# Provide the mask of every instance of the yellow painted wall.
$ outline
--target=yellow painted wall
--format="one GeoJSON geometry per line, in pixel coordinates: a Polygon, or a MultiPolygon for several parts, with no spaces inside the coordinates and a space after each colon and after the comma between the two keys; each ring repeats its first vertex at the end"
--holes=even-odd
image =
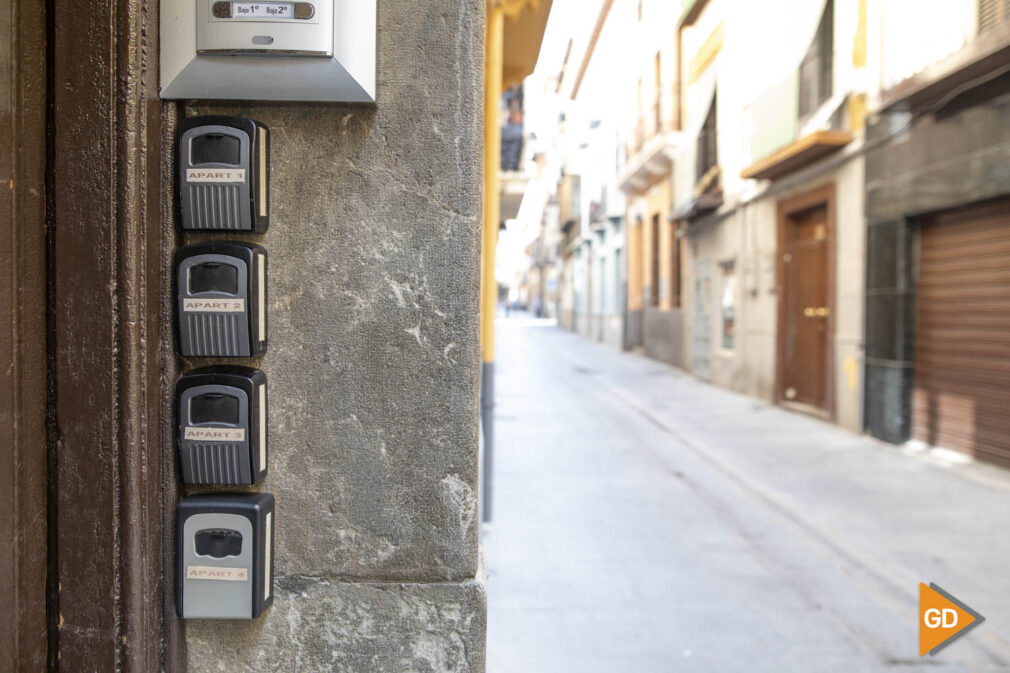
{"type": "Polygon", "coordinates": [[[642,247],[642,232],[643,228],[635,219],[629,218],[627,233],[627,261],[628,265],[627,276],[627,301],[628,309],[632,311],[642,310],[643,306],[642,296],[643,280],[642,247]]]}
{"type": "Polygon", "coordinates": [[[659,272],[661,287],[659,305],[660,309],[668,310],[673,308],[673,273],[674,265],[673,261],[674,247],[673,225],[664,216],[661,221],[660,240],[660,268],[659,272]]]}
{"type": "MultiPolygon", "coordinates": [[[[668,232],[672,226],[668,221],[671,205],[671,182],[669,176],[665,176],[648,189],[645,195],[646,213],[644,217],[642,253],[642,286],[646,296],[651,296],[653,253],[652,247],[653,237],[653,217],[658,213],[660,232],[659,241],[660,245],[659,256],[659,281],[662,286],[669,287],[670,273],[670,241],[668,232]]],[[[661,299],[670,292],[659,292],[661,299]]]]}

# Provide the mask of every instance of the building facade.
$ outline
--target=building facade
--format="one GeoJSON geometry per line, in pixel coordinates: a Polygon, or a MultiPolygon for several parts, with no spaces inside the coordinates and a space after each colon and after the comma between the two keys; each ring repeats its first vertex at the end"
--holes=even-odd
{"type": "Polygon", "coordinates": [[[626,96],[623,116],[626,158],[618,177],[618,184],[627,198],[627,266],[625,344],[626,348],[640,348],[648,355],[680,367],[685,366],[683,288],[681,283],[683,251],[671,219],[674,203],[673,164],[680,125],[678,49],[673,37],[680,3],[649,1],[627,4],[626,10],[633,13],[633,39],[630,46],[628,75],[632,88],[626,96]]]}
{"type": "Polygon", "coordinates": [[[864,252],[862,147],[866,101],[866,10],[859,0],[794,1],[781,11],[790,17],[790,31],[776,31],[775,19],[757,5],[727,0],[689,3],[679,22],[681,129],[675,160],[673,225],[686,249],[680,280],[687,317],[683,326],[685,368],[704,380],[834,421],[857,432],[862,429],[862,352],[864,252]],[[771,46],[763,36],[774,33],[784,37],[771,46]]]}
{"type": "MultiPolygon", "coordinates": [[[[623,346],[679,367],[706,381],[896,443],[914,440],[1002,463],[1010,463],[1010,442],[1000,410],[1010,396],[1005,374],[1007,296],[1006,266],[1010,180],[1001,160],[1007,154],[1006,91],[1010,90],[1010,10],[995,0],[955,0],[924,14],[912,0],[784,0],[775,11],[740,0],[698,0],[682,3],[605,1],[601,26],[618,25],[624,37],[618,73],[607,80],[620,111],[615,184],[626,198],[621,237],[613,218],[601,217],[596,192],[606,179],[586,166],[607,166],[607,153],[591,146],[606,141],[585,132],[566,159],[556,199],[559,215],[558,314],[562,325],[592,338],[613,341],[613,309],[605,283],[623,282],[623,346]]],[[[568,131],[592,118],[564,117],[568,131]]]]}
{"type": "Polygon", "coordinates": [[[1010,396],[1005,375],[1007,297],[1008,181],[999,157],[1006,155],[1006,70],[1010,57],[1010,14],[1001,3],[985,0],[958,0],[923,15],[920,4],[895,0],[830,0],[786,3],[773,15],[760,5],[729,0],[686,2],[669,43],[673,56],[657,48],[652,77],[637,71],[639,121],[628,132],[629,156],[620,180],[628,195],[628,343],[711,382],[898,443],[911,439],[1006,464],[1010,459],[1010,446],[999,409],[1010,396]],[[672,85],[673,115],[651,114],[643,99],[662,107],[663,94],[650,93],[649,80],[660,90],[672,85]],[[669,123],[670,142],[656,140],[652,130],[669,123]],[[668,59],[676,72],[669,80],[662,73],[668,59]]]}
{"type": "MultiPolygon", "coordinates": [[[[624,158],[619,121],[612,105],[615,82],[619,82],[625,61],[624,26],[633,3],[628,0],[602,2],[597,16],[584,33],[573,35],[563,61],[553,66],[557,68],[541,84],[546,92],[539,98],[546,109],[542,117],[541,134],[551,139],[540,144],[543,183],[551,193],[543,213],[541,234],[531,249],[543,257],[556,259],[552,272],[536,271],[545,282],[541,304],[556,306],[556,316],[561,326],[588,338],[620,349],[624,342],[626,281],[625,196],[618,188],[617,175],[624,158]]],[[[526,200],[533,200],[528,190],[526,200]]]]}
{"type": "Polygon", "coordinates": [[[874,102],[867,135],[866,184],[867,265],[866,300],[866,430],[892,443],[909,440],[938,445],[1006,466],[1010,464],[1010,442],[1005,410],[1010,397],[1007,356],[1010,351],[1010,172],[1006,171],[1010,148],[1010,74],[1010,16],[1004,3],[984,0],[940,3],[924,14],[916,3],[896,1],[872,4],[876,24],[886,35],[875,70],[880,73],[879,95],[874,102]]]}

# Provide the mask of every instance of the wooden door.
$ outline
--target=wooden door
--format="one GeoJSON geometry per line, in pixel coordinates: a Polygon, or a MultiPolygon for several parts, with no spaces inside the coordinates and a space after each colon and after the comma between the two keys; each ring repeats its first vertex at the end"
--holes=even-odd
{"type": "Polygon", "coordinates": [[[829,205],[823,202],[805,209],[788,213],[783,219],[781,237],[783,244],[781,254],[783,281],[781,320],[780,357],[780,400],[829,412],[829,365],[831,304],[829,286],[830,247],[829,242],[829,205]]]}
{"type": "Polygon", "coordinates": [[[926,442],[966,453],[987,461],[1010,465],[1010,363],[1010,268],[1010,201],[937,215],[922,222],[920,240],[914,397],[913,402],[913,436],[926,442]]]}

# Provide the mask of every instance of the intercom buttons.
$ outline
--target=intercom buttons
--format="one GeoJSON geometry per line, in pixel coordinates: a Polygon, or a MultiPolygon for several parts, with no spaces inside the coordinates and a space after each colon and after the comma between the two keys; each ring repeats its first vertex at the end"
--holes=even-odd
{"type": "Polygon", "coordinates": [[[181,377],[176,386],[179,464],[182,483],[190,485],[248,485],[260,482],[265,477],[267,468],[267,382],[265,373],[255,369],[222,365],[194,370],[181,377]]]}
{"type": "MultiPolygon", "coordinates": [[[[180,125],[178,153],[178,175],[183,229],[198,231],[244,231],[261,233],[267,230],[269,221],[269,140],[267,127],[251,119],[222,116],[187,117],[180,125]]],[[[230,7],[230,3],[217,3],[215,9],[220,5],[230,7]]]]}
{"type": "Polygon", "coordinates": [[[272,556],[275,501],[270,493],[190,496],[180,501],[177,518],[177,611],[181,618],[230,619],[254,619],[273,603],[273,561],[272,556]]]}
{"type": "Polygon", "coordinates": [[[249,357],[265,353],[267,345],[266,293],[267,255],[263,247],[242,243],[207,243],[182,247],[176,254],[176,294],[180,353],[187,357],[249,357]]]}

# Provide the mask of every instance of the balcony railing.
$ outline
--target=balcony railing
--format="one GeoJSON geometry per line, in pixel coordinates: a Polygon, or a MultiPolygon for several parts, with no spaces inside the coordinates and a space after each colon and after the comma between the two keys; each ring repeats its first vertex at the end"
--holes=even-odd
{"type": "Polygon", "coordinates": [[[520,168],[524,142],[523,133],[523,124],[512,124],[504,125],[501,130],[501,148],[500,167],[502,171],[518,171],[520,168]]]}
{"type": "Polygon", "coordinates": [[[640,151],[648,141],[660,132],[669,130],[668,126],[663,119],[663,106],[658,98],[646,113],[639,117],[627,146],[627,152],[630,157],[640,151]]]}

